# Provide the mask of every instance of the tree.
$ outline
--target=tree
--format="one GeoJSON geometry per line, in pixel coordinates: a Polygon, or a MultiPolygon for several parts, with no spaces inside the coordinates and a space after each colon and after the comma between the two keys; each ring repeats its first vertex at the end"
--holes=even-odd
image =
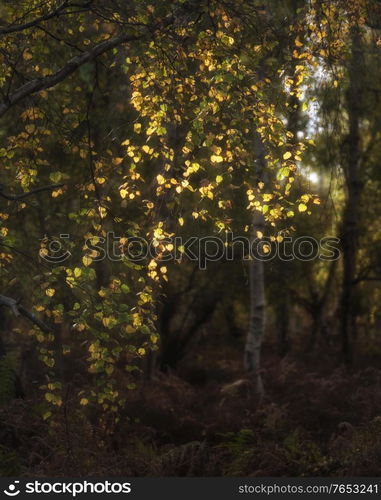
{"type": "MultiPolygon", "coordinates": [[[[7,139],[1,154],[7,164],[2,174],[3,198],[9,200],[2,212],[2,245],[8,249],[1,263],[8,276],[19,276],[13,261],[18,247],[26,245],[25,232],[40,243],[36,274],[26,273],[22,288],[35,290],[30,300],[37,314],[55,325],[52,331],[31,330],[47,368],[46,399],[56,405],[62,404],[62,384],[55,382],[56,359],[82,370],[87,365],[87,386],[77,392],[83,405],[94,399],[107,411],[115,412],[124,401],[119,396],[118,384],[124,384],[126,379],[112,376],[120,365],[128,373],[138,370],[148,352],[158,350],[158,306],[162,283],[168,279],[167,257],[173,251],[171,238],[194,220],[208,223],[218,232],[230,229],[233,193],[238,189],[248,203],[243,228],[255,213],[255,234],[260,232],[261,219],[275,233],[278,221],[292,218],[294,202],[303,208],[314,199],[306,195],[295,201],[290,194],[303,148],[283,121],[290,91],[297,97],[312,57],[288,18],[277,33],[278,18],[264,20],[262,5],[228,4],[221,2],[184,2],[166,3],[132,2],[127,6],[114,2],[87,2],[81,5],[66,3],[32,4],[27,12],[22,3],[2,6],[3,101],[0,107],[7,139]],[[125,248],[135,239],[146,239],[153,252],[148,259],[137,262],[125,256],[125,248]],[[24,202],[26,193],[35,193],[53,183],[50,199],[39,197],[31,205],[24,202]],[[282,36],[286,36],[297,62],[290,73],[288,48],[278,62],[274,62],[282,49],[282,36]],[[69,236],[58,244],[66,247],[58,260],[53,250],[59,234],[69,236]],[[257,69],[264,63],[263,77],[257,69]],[[112,259],[104,259],[112,251],[112,259]]],[[[257,312],[264,311],[262,285],[253,293],[259,297],[257,312]]],[[[258,319],[257,339],[261,336],[263,320],[252,315],[252,327],[258,319]]],[[[307,6],[295,22],[298,26],[309,12],[307,6]]],[[[250,360],[250,371],[259,373],[250,360]]],[[[132,377],[127,386],[134,387],[132,377]]]]}

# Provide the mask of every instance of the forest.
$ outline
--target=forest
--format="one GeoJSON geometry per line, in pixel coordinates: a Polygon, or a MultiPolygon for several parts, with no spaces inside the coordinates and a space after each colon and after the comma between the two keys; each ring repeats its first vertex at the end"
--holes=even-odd
{"type": "Polygon", "coordinates": [[[53,477],[90,476],[149,477],[337,477],[381,476],[381,99],[381,0],[0,0],[0,477],[53,477]]]}

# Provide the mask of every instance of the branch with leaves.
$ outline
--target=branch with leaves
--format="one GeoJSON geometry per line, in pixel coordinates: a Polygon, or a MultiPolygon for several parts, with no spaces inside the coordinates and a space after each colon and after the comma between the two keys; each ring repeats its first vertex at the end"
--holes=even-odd
{"type": "Polygon", "coordinates": [[[111,38],[96,45],[87,51],[69,60],[65,66],[55,73],[47,77],[34,79],[26,83],[20,87],[13,93],[8,95],[6,99],[0,106],[0,116],[2,116],[13,106],[25,98],[31,95],[54,86],[62,81],[77,70],[80,67],[93,60],[100,55],[122,44],[140,39],[144,35],[137,35],[121,34],[121,35],[111,38]]]}
{"type": "Polygon", "coordinates": [[[68,11],[67,9],[75,7],[75,9],[79,7],[84,10],[88,10],[89,7],[92,1],[82,4],[71,3],[65,0],[62,4],[52,11],[38,17],[30,21],[23,24],[12,24],[6,27],[0,28],[0,35],[5,35],[9,34],[23,31],[37,26],[41,23],[55,17],[59,17],[64,14],[71,14],[79,12],[77,11],[68,11]]]}

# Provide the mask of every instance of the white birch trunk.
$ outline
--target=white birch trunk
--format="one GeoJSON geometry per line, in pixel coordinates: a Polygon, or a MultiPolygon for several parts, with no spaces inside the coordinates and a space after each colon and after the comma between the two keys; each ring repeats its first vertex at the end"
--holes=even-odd
{"type": "MultiPolygon", "coordinates": [[[[262,342],[265,330],[265,272],[263,260],[252,255],[250,262],[249,280],[250,288],[250,321],[245,345],[244,362],[245,368],[249,375],[253,385],[254,392],[261,399],[264,393],[263,383],[261,373],[261,354],[262,342]]],[[[265,150],[263,141],[257,132],[255,142],[258,172],[261,179],[265,179],[267,163],[265,157],[265,150]]],[[[264,234],[265,222],[263,214],[257,210],[253,212],[252,225],[252,243],[258,238],[258,233],[264,234]]]]}
{"type": "MultiPolygon", "coordinates": [[[[261,372],[261,350],[265,327],[265,300],[264,267],[264,261],[254,257],[250,262],[249,282],[250,284],[250,320],[245,349],[245,367],[250,377],[253,384],[254,391],[260,398],[263,396],[264,390],[261,372]]],[[[253,241],[257,238],[257,232],[263,233],[264,229],[264,219],[261,212],[255,211],[253,215],[253,241]]]]}

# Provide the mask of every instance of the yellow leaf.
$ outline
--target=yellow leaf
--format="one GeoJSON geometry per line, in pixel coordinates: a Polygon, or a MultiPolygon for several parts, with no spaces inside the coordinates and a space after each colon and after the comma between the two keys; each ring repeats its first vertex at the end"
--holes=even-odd
{"type": "Polygon", "coordinates": [[[25,50],[23,54],[23,59],[27,61],[28,60],[32,59],[33,56],[32,55],[28,50],[25,50]]]}
{"type": "Polygon", "coordinates": [[[34,124],[29,124],[31,125],[27,125],[25,128],[28,133],[31,134],[35,131],[35,127],[36,128],[34,124]]]}
{"type": "Polygon", "coordinates": [[[135,123],[134,126],[134,130],[136,133],[140,133],[141,129],[141,124],[139,123],[135,123]]]}
{"type": "Polygon", "coordinates": [[[138,354],[142,356],[144,356],[146,352],[144,348],[139,348],[138,350],[138,354]]]}
{"type": "Polygon", "coordinates": [[[303,203],[299,204],[298,208],[299,212],[305,212],[307,210],[307,206],[303,203]]]}
{"type": "Polygon", "coordinates": [[[83,264],[86,266],[90,266],[92,262],[92,261],[91,257],[85,255],[82,259],[83,264]]]}
{"type": "Polygon", "coordinates": [[[220,163],[224,160],[223,159],[220,155],[212,155],[211,157],[211,161],[214,163],[220,163]]]}
{"type": "Polygon", "coordinates": [[[82,398],[80,401],[80,405],[85,406],[89,403],[89,400],[86,398],[82,398]]]}
{"type": "Polygon", "coordinates": [[[52,197],[55,198],[59,196],[61,194],[63,194],[63,190],[61,189],[56,190],[52,191],[52,197]]]}
{"type": "Polygon", "coordinates": [[[53,297],[55,293],[55,289],[51,288],[49,288],[45,290],[46,295],[50,297],[53,297]]]}
{"type": "Polygon", "coordinates": [[[112,318],[110,317],[104,317],[102,320],[102,322],[105,327],[109,327],[111,324],[112,318]]]}
{"type": "Polygon", "coordinates": [[[159,185],[161,185],[165,183],[166,181],[164,177],[160,174],[156,176],[156,178],[159,185]]]}
{"type": "Polygon", "coordinates": [[[81,276],[82,272],[82,270],[81,269],[77,267],[77,268],[74,269],[74,276],[77,278],[81,276]]]}
{"type": "Polygon", "coordinates": [[[291,152],[287,152],[283,155],[283,159],[286,160],[292,157],[292,156],[291,152]]]}
{"type": "Polygon", "coordinates": [[[184,220],[181,216],[178,220],[178,221],[181,227],[182,226],[184,225],[184,220]]]}

